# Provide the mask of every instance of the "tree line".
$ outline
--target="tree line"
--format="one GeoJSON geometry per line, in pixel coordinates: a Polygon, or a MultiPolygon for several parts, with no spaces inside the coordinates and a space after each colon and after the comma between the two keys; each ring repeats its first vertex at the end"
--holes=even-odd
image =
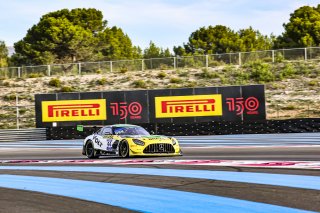
{"type": "MultiPolygon", "coordinates": [[[[31,27],[27,32],[24,38],[14,44],[15,53],[10,57],[8,57],[8,51],[4,42],[0,40],[0,67],[28,65],[37,65],[59,63],[71,63],[87,61],[117,60],[126,59],[170,57],[172,54],[169,49],[164,49],[157,46],[154,42],[150,41],[149,46],[143,50],[138,46],[134,46],[128,35],[120,28],[115,26],[109,27],[105,19],[104,21],[102,12],[94,8],[86,9],[79,8],[70,10],[66,9],[48,13],[42,16],[39,22],[31,27]]],[[[281,36],[267,35],[263,35],[257,30],[251,27],[235,31],[226,26],[221,25],[202,27],[191,33],[187,42],[173,48],[174,55],[181,56],[200,54],[210,54],[246,51],[267,50],[271,49],[301,47],[320,46],[320,4],[315,7],[307,6],[300,7],[291,14],[289,22],[283,24],[284,30],[281,36]]]]}

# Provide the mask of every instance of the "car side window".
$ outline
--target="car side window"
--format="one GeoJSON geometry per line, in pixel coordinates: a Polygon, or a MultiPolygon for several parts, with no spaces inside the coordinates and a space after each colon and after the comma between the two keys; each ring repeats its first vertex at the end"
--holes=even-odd
{"type": "Polygon", "coordinates": [[[102,134],[102,136],[107,135],[112,135],[112,129],[110,127],[106,127],[104,128],[103,128],[101,136],[102,134]]]}
{"type": "Polygon", "coordinates": [[[96,133],[97,135],[101,135],[103,130],[103,128],[100,128],[96,133]]]}

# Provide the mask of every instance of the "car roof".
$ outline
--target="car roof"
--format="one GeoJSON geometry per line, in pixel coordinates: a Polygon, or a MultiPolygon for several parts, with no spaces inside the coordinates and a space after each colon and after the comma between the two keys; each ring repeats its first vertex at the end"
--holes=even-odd
{"type": "Polygon", "coordinates": [[[103,127],[141,127],[137,125],[127,124],[115,124],[113,125],[108,125],[103,127]]]}

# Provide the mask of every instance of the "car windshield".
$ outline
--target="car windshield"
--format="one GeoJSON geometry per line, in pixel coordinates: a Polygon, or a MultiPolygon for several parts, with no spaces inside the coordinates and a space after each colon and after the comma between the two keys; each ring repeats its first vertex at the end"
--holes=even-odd
{"type": "Polygon", "coordinates": [[[132,127],[114,127],[114,131],[115,135],[150,135],[144,128],[140,127],[135,127],[136,126],[132,127]]]}

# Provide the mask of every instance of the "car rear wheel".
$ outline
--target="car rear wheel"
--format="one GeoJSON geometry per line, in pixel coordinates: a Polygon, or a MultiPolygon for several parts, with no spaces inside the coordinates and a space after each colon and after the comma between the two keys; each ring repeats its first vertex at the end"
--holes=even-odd
{"type": "Polygon", "coordinates": [[[95,153],[94,147],[91,141],[88,141],[86,145],[85,150],[86,156],[90,159],[98,158],[95,153]]]}
{"type": "Polygon", "coordinates": [[[121,141],[119,145],[119,156],[125,158],[129,157],[129,147],[128,142],[124,140],[125,141],[121,141]]]}

